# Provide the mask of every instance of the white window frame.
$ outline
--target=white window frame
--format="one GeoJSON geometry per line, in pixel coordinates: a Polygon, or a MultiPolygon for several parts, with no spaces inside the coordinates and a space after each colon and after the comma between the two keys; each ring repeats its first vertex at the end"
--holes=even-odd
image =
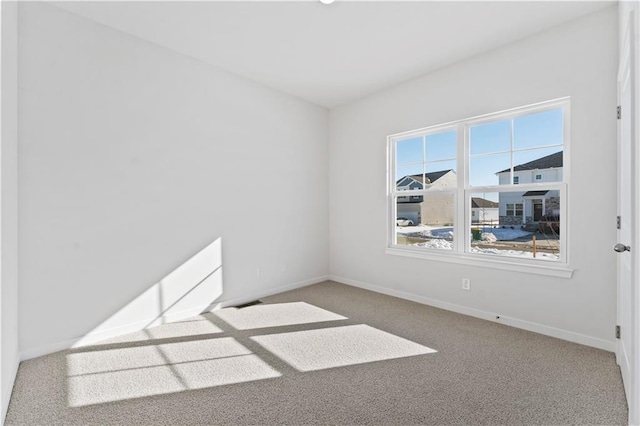
{"type": "Polygon", "coordinates": [[[507,216],[520,217],[524,217],[524,203],[520,202],[520,203],[516,202],[514,203],[507,203],[505,209],[505,215],[507,216]],[[511,209],[513,213],[512,215],[509,215],[509,205],[513,206],[511,209]],[[521,206],[520,210],[521,214],[519,215],[517,214],[518,210],[516,206],[521,206]]]}
{"type": "MultiPolygon", "coordinates": [[[[570,263],[568,242],[570,241],[568,221],[570,176],[570,98],[566,97],[498,112],[391,135],[387,139],[387,198],[388,202],[387,235],[387,254],[507,270],[567,278],[571,277],[573,273],[570,263]],[[396,198],[398,192],[395,186],[396,179],[395,146],[398,141],[452,130],[457,130],[457,186],[443,191],[453,193],[455,198],[454,213],[454,233],[453,250],[442,250],[396,244],[396,198]],[[470,186],[468,173],[470,160],[469,151],[469,135],[471,126],[506,119],[514,119],[522,116],[562,108],[564,112],[563,141],[563,180],[559,182],[525,183],[513,184],[513,156],[511,161],[512,167],[509,184],[477,187],[470,186]],[[500,192],[521,192],[541,190],[558,190],[560,197],[560,222],[562,226],[562,236],[560,240],[560,259],[556,261],[536,259],[527,259],[470,252],[471,236],[471,198],[479,193],[500,192]]],[[[427,190],[415,190],[416,195],[421,195],[427,190]]],[[[402,191],[402,196],[408,196],[407,191],[402,191]]],[[[542,149],[546,146],[540,146],[531,149],[542,149]]]]}

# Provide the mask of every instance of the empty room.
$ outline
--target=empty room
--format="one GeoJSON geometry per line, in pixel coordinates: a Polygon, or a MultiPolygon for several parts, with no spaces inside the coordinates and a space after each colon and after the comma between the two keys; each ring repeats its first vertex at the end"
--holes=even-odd
{"type": "Polygon", "coordinates": [[[638,131],[640,2],[636,1],[383,1],[316,0],[266,1],[1,1],[0,272],[0,422],[7,425],[402,424],[640,425],[640,155],[638,131]]]}

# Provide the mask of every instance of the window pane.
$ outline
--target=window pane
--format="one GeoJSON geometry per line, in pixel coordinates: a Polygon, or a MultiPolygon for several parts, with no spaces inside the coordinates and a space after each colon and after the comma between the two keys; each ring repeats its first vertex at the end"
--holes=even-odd
{"type": "Polygon", "coordinates": [[[499,154],[490,156],[473,158],[470,159],[470,169],[469,184],[472,186],[486,186],[511,183],[510,178],[511,154],[499,154]]]}
{"type": "Polygon", "coordinates": [[[496,152],[509,151],[511,148],[511,120],[503,120],[474,126],[470,126],[470,155],[484,154],[496,152]]]}
{"type": "Polygon", "coordinates": [[[514,191],[495,193],[473,193],[470,201],[472,210],[477,211],[476,218],[482,211],[486,217],[485,221],[474,221],[472,215],[470,252],[492,255],[558,261],[560,257],[560,196],[558,190],[537,190],[535,191],[514,191]]]}
{"type": "MultiPolygon", "coordinates": [[[[397,166],[396,171],[395,181],[397,186],[405,186],[409,183],[415,184],[417,182],[422,182],[422,177],[424,165],[422,164],[415,165],[397,166]]],[[[420,188],[412,188],[411,189],[422,189],[420,188]]],[[[404,189],[408,189],[410,188],[402,188],[404,189]]]]}
{"type": "Polygon", "coordinates": [[[426,138],[426,161],[437,161],[451,159],[456,159],[457,137],[457,131],[449,131],[440,133],[427,135],[426,138]]]}
{"type": "Polygon", "coordinates": [[[547,182],[558,182],[563,180],[562,174],[563,160],[563,152],[558,150],[558,148],[541,149],[514,152],[513,156],[514,160],[514,176],[519,176],[519,184],[534,183],[542,181],[547,182]],[[536,175],[541,175],[541,179],[536,179],[536,175]]]}
{"type": "Polygon", "coordinates": [[[452,188],[456,187],[457,181],[457,175],[455,170],[456,166],[456,161],[439,161],[437,162],[430,162],[426,163],[426,176],[428,185],[427,187],[431,189],[437,189],[452,188]]]}
{"type": "Polygon", "coordinates": [[[435,192],[412,197],[397,197],[396,202],[397,213],[396,228],[396,241],[398,245],[407,245],[434,249],[453,250],[454,220],[455,211],[454,198],[454,193],[448,192],[435,192]]]}
{"type": "MultiPolygon", "coordinates": [[[[499,221],[498,208],[498,199],[499,201],[498,193],[475,193],[471,198],[470,203],[472,224],[492,225],[498,225],[499,221]]],[[[507,208],[513,209],[513,204],[507,206],[507,208]]]]}
{"type": "Polygon", "coordinates": [[[553,145],[559,145],[563,143],[563,113],[562,108],[533,114],[520,117],[514,119],[514,149],[532,148],[535,147],[553,145]]]}
{"type": "Polygon", "coordinates": [[[416,163],[420,163],[424,161],[423,146],[423,137],[422,136],[409,139],[398,141],[396,145],[396,164],[416,163]]]}

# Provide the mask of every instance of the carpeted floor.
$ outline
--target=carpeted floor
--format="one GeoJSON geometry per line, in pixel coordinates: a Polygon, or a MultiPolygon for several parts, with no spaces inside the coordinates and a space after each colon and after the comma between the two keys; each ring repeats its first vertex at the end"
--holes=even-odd
{"type": "Polygon", "coordinates": [[[603,425],[626,424],[627,409],[619,370],[611,353],[331,282],[326,282],[263,299],[263,303],[238,309],[230,308],[121,337],[89,347],[61,352],[21,363],[6,421],[6,425],[131,424],[169,425],[238,424],[505,424],[596,424],[603,425]]]}

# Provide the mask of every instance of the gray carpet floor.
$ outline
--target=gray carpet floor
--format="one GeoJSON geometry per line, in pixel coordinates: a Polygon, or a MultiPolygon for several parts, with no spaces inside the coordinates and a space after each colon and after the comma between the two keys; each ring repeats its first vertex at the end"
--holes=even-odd
{"type": "Polygon", "coordinates": [[[627,410],[620,374],[612,353],[469,317],[332,282],[326,282],[262,299],[262,304],[240,308],[229,308],[105,341],[90,347],[68,350],[21,363],[6,420],[6,425],[82,425],[327,424],[506,424],[590,424],[609,425],[626,424],[627,410]]]}

